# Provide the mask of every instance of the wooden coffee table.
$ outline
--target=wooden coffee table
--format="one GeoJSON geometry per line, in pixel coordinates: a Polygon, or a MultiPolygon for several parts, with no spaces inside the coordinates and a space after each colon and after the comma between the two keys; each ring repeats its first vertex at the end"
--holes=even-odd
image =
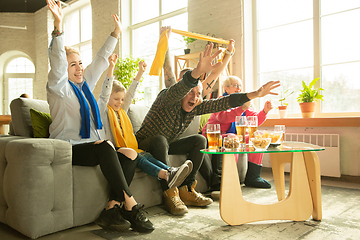
{"type": "Polygon", "coordinates": [[[222,177],[220,199],[220,214],[222,219],[230,225],[239,225],[251,222],[267,220],[282,220],[305,221],[312,215],[314,220],[322,220],[321,185],[320,166],[316,151],[322,151],[326,148],[306,143],[298,142],[284,142],[278,147],[270,147],[264,151],[256,151],[251,147],[247,147],[242,149],[229,151],[222,150],[217,152],[212,152],[207,149],[201,150],[202,153],[211,154],[223,154],[222,177]],[[248,202],[243,198],[235,160],[235,154],[251,154],[253,153],[270,153],[273,174],[278,200],[278,202],[270,204],[257,204],[248,202]],[[291,163],[289,194],[285,197],[284,163],[291,163]]]}

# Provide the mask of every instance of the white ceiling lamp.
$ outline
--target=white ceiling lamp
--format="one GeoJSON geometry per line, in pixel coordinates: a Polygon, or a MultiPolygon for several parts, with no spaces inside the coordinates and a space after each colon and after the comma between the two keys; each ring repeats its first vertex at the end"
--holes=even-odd
{"type": "MultiPolygon", "coordinates": [[[[19,30],[27,30],[27,26],[22,27],[12,26],[4,25],[0,25],[0,28],[16,29],[19,30]]],[[[61,5],[68,7],[70,7],[70,5],[61,1],[60,0],[61,5]]],[[[25,4],[25,14],[26,12],[26,6],[27,0],[24,0],[25,4]]]]}

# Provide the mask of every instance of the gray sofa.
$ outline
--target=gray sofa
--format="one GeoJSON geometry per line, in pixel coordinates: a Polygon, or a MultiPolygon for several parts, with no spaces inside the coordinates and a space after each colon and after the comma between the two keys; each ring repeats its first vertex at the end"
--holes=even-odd
{"type": "MultiPolygon", "coordinates": [[[[10,106],[12,115],[11,130],[10,135],[0,135],[0,222],[4,223],[31,238],[35,238],[68,228],[93,222],[98,216],[107,203],[109,190],[108,184],[102,174],[99,167],[87,167],[71,166],[71,144],[65,141],[45,138],[33,138],[32,128],[29,110],[32,108],[38,111],[50,113],[47,101],[19,98],[12,101],[10,106]]],[[[147,175],[137,169],[130,188],[136,200],[148,207],[162,204],[162,192],[158,180],[147,175]]],[[[142,106],[131,105],[128,113],[136,131],[139,127],[149,108],[142,106]]],[[[170,161],[174,167],[182,164],[186,159],[186,155],[170,156],[170,161]]],[[[197,133],[199,125],[199,118],[188,129],[185,134],[197,133]]],[[[207,185],[199,175],[197,191],[207,191],[207,185]]]]}

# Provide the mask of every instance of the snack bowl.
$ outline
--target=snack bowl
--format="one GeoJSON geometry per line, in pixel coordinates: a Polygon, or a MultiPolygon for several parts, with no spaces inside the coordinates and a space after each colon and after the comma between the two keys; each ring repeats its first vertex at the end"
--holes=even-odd
{"type": "Polygon", "coordinates": [[[251,139],[251,144],[254,146],[255,150],[260,151],[268,150],[266,149],[268,148],[270,144],[272,139],[271,138],[257,137],[256,137],[251,139]]]}
{"type": "Polygon", "coordinates": [[[235,150],[239,148],[240,148],[240,140],[238,136],[234,134],[230,134],[225,137],[224,136],[223,143],[223,147],[224,147],[226,151],[230,151],[235,150]]]}
{"type": "Polygon", "coordinates": [[[283,133],[282,131],[273,131],[266,130],[262,131],[256,131],[254,134],[255,137],[257,138],[261,137],[262,138],[271,138],[271,144],[273,145],[277,145],[281,144],[281,141],[283,133]]]}

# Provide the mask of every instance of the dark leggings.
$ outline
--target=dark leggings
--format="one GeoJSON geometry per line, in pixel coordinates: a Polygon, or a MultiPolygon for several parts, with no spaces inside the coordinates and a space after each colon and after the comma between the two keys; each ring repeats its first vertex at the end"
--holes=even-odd
{"type": "MultiPolygon", "coordinates": [[[[200,152],[200,150],[206,148],[206,143],[207,141],[205,137],[199,134],[195,134],[190,136],[179,139],[169,144],[167,140],[164,136],[159,135],[147,138],[139,143],[139,148],[146,151],[151,153],[153,156],[155,158],[167,165],[170,166],[168,155],[180,155],[184,154],[187,155],[187,159],[191,160],[193,163],[193,170],[188,176],[182,184],[182,186],[186,185],[190,188],[190,187],[196,179],[196,175],[203,161],[204,154],[200,152]]],[[[168,188],[167,184],[165,180],[161,180],[161,185],[163,192],[168,188]]]]}
{"type": "Polygon", "coordinates": [[[134,175],[136,164],[137,159],[132,160],[126,156],[121,153],[117,152],[105,141],[101,142],[103,143],[97,144],[93,142],[81,144],[73,145],[72,150],[72,164],[80,166],[95,166],[100,165],[101,170],[103,174],[107,180],[111,188],[109,200],[115,200],[119,202],[125,201],[124,192],[130,197],[132,196],[129,187],[134,175]]]}

